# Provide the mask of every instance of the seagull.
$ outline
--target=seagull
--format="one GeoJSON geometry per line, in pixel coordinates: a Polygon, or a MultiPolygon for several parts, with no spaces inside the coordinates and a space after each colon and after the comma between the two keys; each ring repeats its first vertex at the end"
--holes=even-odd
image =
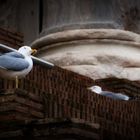
{"type": "Polygon", "coordinates": [[[128,96],[120,93],[116,93],[108,91],[103,91],[101,87],[96,85],[94,86],[92,86],[88,88],[90,90],[95,93],[108,97],[109,97],[116,100],[127,100],[125,101],[130,100],[131,97],[128,96]]]}
{"type": "Polygon", "coordinates": [[[31,70],[33,66],[33,62],[31,56],[31,54],[36,53],[36,50],[35,49],[31,49],[31,47],[27,46],[23,46],[21,47],[15,52],[11,52],[3,54],[0,54],[0,76],[4,78],[16,78],[16,88],[18,88],[18,78],[25,77],[31,70]]]}

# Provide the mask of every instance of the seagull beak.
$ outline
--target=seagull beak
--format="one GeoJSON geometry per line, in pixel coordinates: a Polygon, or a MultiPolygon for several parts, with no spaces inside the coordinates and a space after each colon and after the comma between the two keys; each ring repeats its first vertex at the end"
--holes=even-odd
{"type": "Polygon", "coordinates": [[[33,55],[38,51],[36,49],[32,49],[31,51],[31,55],[32,53],[33,55]]]}

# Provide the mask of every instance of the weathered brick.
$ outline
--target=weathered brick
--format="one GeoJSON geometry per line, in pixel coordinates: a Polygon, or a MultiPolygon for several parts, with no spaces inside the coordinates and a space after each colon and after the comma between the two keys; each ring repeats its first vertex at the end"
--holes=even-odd
{"type": "MultiPolygon", "coordinates": [[[[27,106],[31,109],[32,115],[27,115],[28,110],[24,108],[21,112],[28,118],[33,118],[38,116],[39,119],[44,112],[44,117],[53,118],[64,118],[66,117],[71,118],[82,119],[92,123],[96,123],[100,124],[103,131],[107,129],[108,133],[111,129],[111,135],[122,135],[126,136],[127,131],[130,126],[133,133],[133,137],[137,136],[136,132],[138,131],[140,123],[140,111],[139,109],[140,101],[119,101],[99,95],[98,95],[91,92],[86,88],[94,84],[97,84],[108,90],[115,91],[115,92],[120,90],[126,94],[130,94],[140,96],[140,86],[137,81],[133,82],[127,81],[129,80],[111,78],[107,79],[102,79],[95,81],[91,79],[77,74],[60,68],[55,66],[55,67],[51,69],[47,69],[38,65],[34,65],[34,67],[30,74],[24,79],[21,79],[19,85],[21,91],[26,89],[27,95],[19,91],[17,95],[25,101],[18,100],[20,104],[19,109],[21,106],[21,104],[25,104],[21,107],[27,106]],[[39,106],[43,106],[45,111],[39,111],[39,106]],[[37,104],[41,104],[36,108],[37,104]]],[[[4,81],[3,88],[8,89],[10,84],[8,81],[4,81]]],[[[131,133],[127,136],[131,138],[131,133]]]]}

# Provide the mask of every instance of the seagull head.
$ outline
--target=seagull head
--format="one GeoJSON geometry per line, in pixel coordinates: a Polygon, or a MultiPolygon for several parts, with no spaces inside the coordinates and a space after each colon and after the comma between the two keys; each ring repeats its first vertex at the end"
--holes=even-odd
{"type": "Polygon", "coordinates": [[[18,51],[20,53],[26,56],[30,56],[32,54],[36,53],[38,51],[35,49],[30,48],[32,47],[27,46],[23,46],[19,48],[18,51]]]}
{"type": "Polygon", "coordinates": [[[96,86],[92,86],[87,89],[91,90],[91,91],[96,93],[99,94],[102,92],[102,88],[100,86],[94,85],[96,86]]]}

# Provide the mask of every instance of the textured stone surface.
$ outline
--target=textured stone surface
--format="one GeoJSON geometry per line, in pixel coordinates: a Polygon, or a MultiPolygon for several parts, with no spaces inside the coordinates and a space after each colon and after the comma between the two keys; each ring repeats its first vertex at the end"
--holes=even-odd
{"type": "MultiPolygon", "coordinates": [[[[21,46],[23,45],[23,35],[20,33],[14,32],[10,30],[7,30],[3,28],[0,28],[0,43],[3,44],[7,45],[13,48],[17,49],[21,46]]],[[[1,48],[0,51],[1,52],[2,52],[1,48]]]]}
{"type": "Polygon", "coordinates": [[[10,140],[13,139],[22,140],[22,138],[27,139],[31,136],[35,139],[41,139],[43,138],[48,140],[50,138],[45,138],[45,136],[55,135],[64,133],[70,135],[73,133],[81,136],[79,140],[83,137],[84,140],[87,139],[82,136],[87,136],[88,136],[88,140],[91,139],[89,136],[96,136],[98,139],[98,136],[112,140],[124,139],[128,140],[139,140],[140,134],[140,108],[139,110],[140,102],[139,98],[140,92],[140,85],[138,81],[134,82],[122,79],[112,78],[97,80],[95,81],[89,78],[61,68],[55,66],[51,69],[46,68],[38,65],[35,65],[29,75],[23,79],[19,80],[19,89],[15,89],[15,80],[4,80],[0,79],[0,139],[5,139],[9,137],[10,140]],[[114,100],[110,98],[96,94],[95,94],[86,88],[94,84],[100,85],[104,89],[116,92],[120,92],[133,97],[133,96],[138,98],[138,100],[123,101],[119,100],[114,100]],[[75,129],[71,124],[71,122],[80,127],[81,123],[85,125],[80,129],[75,129]],[[69,129],[65,129],[66,125],[65,120],[70,121],[69,129]],[[15,121],[15,125],[11,123],[15,121]],[[20,126],[19,122],[23,123],[20,126]],[[58,125],[53,125],[55,123],[58,125]],[[19,138],[14,138],[17,136],[19,138]],[[23,137],[27,136],[28,138],[23,137]],[[90,129],[88,128],[93,127],[90,129]]]}
{"type": "Polygon", "coordinates": [[[37,38],[39,25],[38,17],[39,11],[39,5],[37,1],[35,0],[30,0],[32,1],[26,0],[22,1],[14,0],[11,1],[7,0],[4,0],[0,1],[0,27],[4,27],[5,29],[9,29],[15,31],[15,32],[19,32],[23,33],[24,37],[24,43],[28,44],[36,38],[37,38]]]}
{"type": "MultiPolygon", "coordinates": [[[[100,39],[100,41],[105,39],[109,39],[110,41],[112,40],[123,41],[125,41],[120,43],[123,43],[128,44],[133,43],[134,45],[138,43],[140,43],[140,35],[129,31],[127,31],[116,29],[77,29],[75,30],[68,30],[51,34],[47,35],[43,35],[45,36],[39,38],[32,43],[32,47],[39,48],[39,49],[43,47],[44,49],[45,47],[48,48],[53,47],[53,43],[54,44],[60,43],[62,44],[66,42],[73,41],[75,41],[80,40],[80,41],[88,39],[100,39]],[[52,46],[50,46],[51,44],[52,46]]],[[[117,43],[119,43],[118,41],[117,43]]]]}
{"type": "Polygon", "coordinates": [[[83,120],[78,119],[56,118],[51,119],[47,118],[44,118],[46,119],[42,119],[33,121],[20,122],[22,121],[17,122],[13,122],[5,123],[1,122],[0,129],[0,139],[9,139],[24,140],[26,139],[49,140],[90,140],[88,139],[95,140],[101,140],[101,133],[100,126],[97,124],[92,123],[88,123],[83,120]]]}
{"type": "Polygon", "coordinates": [[[62,67],[79,73],[90,77],[94,79],[104,78],[108,77],[112,77],[125,78],[131,80],[140,80],[140,35],[131,32],[119,30],[107,29],[109,30],[103,29],[96,29],[88,30],[72,30],[68,31],[60,32],[43,37],[37,40],[33,43],[33,47],[38,48],[39,50],[38,56],[51,62],[62,67]]]}
{"type": "Polygon", "coordinates": [[[26,0],[22,1],[16,0],[8,1],[10,0],[0,0],[0,26],[9,29],[9,28],[16,31],[22,32],[25,36],[24,41],[26,45],[29,45],[32,41],[36,39],[41,35],[48,35],[48,34],[71,29],[92,29],[97,28],[123,29],[135,32],[140,34],[140,7],[139,9],[140,1],[138,0],[100,0],[72,0],[68,1],[64,0],[38,0],[40,1],[32,0],[26,0]]]}

